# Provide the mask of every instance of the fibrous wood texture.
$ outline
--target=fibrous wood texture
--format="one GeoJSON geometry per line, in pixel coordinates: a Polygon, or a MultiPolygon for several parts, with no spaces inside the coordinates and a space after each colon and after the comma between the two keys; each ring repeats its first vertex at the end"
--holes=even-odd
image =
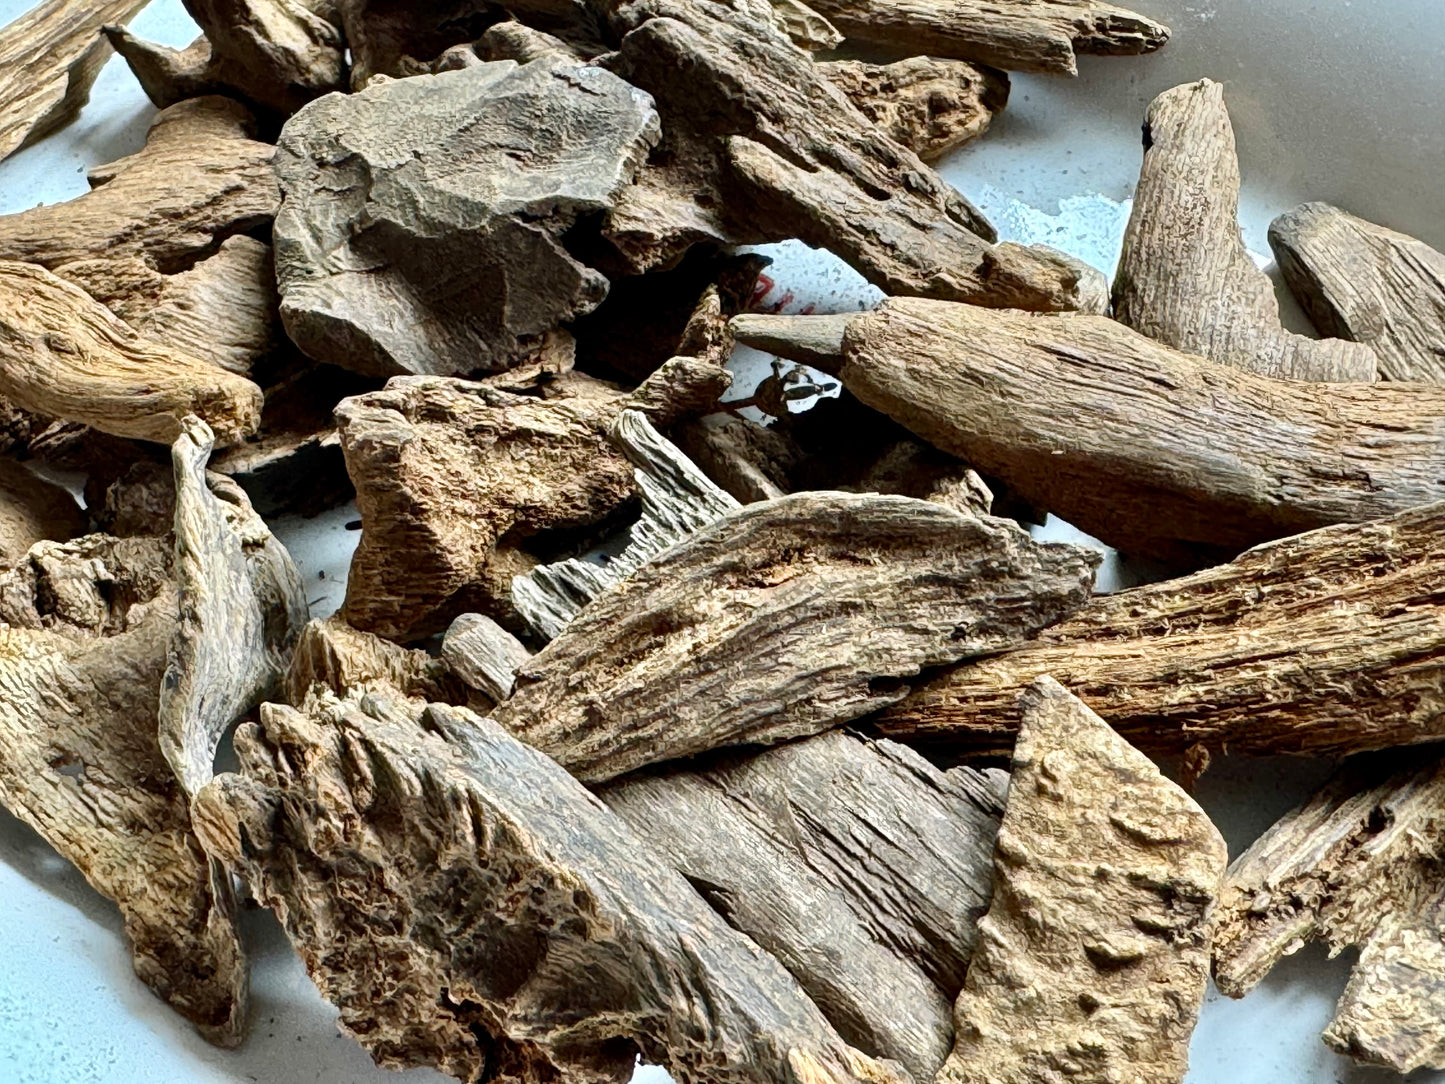
{"type": "Polygon", "coordinates": [[[469,697],[463,681],[452,675],[450,663],[418,649],[409,649],[388,640],[353,628],[337,617],[308,621],[297,640],[285,680],[284,697],[290,705],[301,707],[314,686],[322,686],[338,696],[381,686],[405,696],[449,703],[466,703],[469,697]]]}
{"type": "Polygon", "coordinates": [[[279,197],[270,162],[276,148],[252,139],[254,119],[244,105],[227,98],[212,96],[185,101],[161,112],[150,127],[145,148],[130,157],[90,170],[89,178],[94,190],[72,200],[0,217],[0,259],[29,261],[49,268],[97,257],[140,257],[165,274],[184,269],[211,252],[227,237],[269,224],[279,197]]]}
{"type": "Polygon", "coordinates": [[[42,541],[66,542],[85,531],[86,518],[71,494],[60,486],[39,477],[8,456],[0,456],[0,571],[11,568],[24,559],[31,546],[42,541]]]}
{"type": "Polygon", "coordinates": [[[645,765],[736,744],[769,744],[822,731],[875,711],[905,695],[904,681],[921,668],[1014,645],[1076,609],[1087,598],[1098,556],[1080,547],[1034,542],[1012,522],[968,516],[933,503],[892,496],[813,492],[746,506],[701,529],[592,601],[550,644],[519,671],[516,691],[491,717],[587,781],[599,782],[645,765]]]}
{"type": "Polygon", "coordinates": [[[1239,171],[1233,132],[1220,83],[1204,80],[1167,90],[1152,102],[1145,121],[1145,156],[1114,284],[1115,318],[1161,343],[1251,372],[1305,381],[1371,381],[1378,361],[1370,348],[1338,339],[1314,340],[1282,329],[1273,282],[1255,264],[1243,244],[1238,221],[1239,171]]]}
{"type": "Polygon", "coordinates": [[[1381,374],[1388,379],[1445,382],[1445,255],[1417,239],[1358,218],[1327,204],[1311,202],[1281,216],[1271,224],[1268,238],[1286,282],[1321,334],[1367,344],[1377,355],[1381,374]]]}
{"type": "Polygon", "coordinates": [[[642,164],[660,132],[650,98],[607,71],[554,56],[521,65],[506,61],[380,83],[358,94],[331,96],[308,106],[288,121],[278,146],[277,171],[285,198],[275,226],[277,272],[286,329],[301,348],[316,359],[378,375],[463,373],[508,368],[532,354],[557,326],[597,306],[607,291],[607,279],[568,253],[562,237],[581,217],[605,212],[642,164]]]}
{"type": "Polygon", "coordinates": [[[1445,943],[1441,922],[1445,915],[1445,760],[1430,752],[1387,755],[1350,762],[1307,802],[1285,815],[1232,864],[1221,896],[1215,927],[1214,967],[1217,986],[1228,995],[1241,998],[1282,958],[1314,939],[1327,942],[1332,956],[1350,945],[1360,947],[1360,957],[1323,1038],[1330,1046],[1361,1061],[1407,1073],[1422,1067],[1445,1068],[1445,943]]]}
{"type": "Polygon", "coordinates": [[[236,735],[242,774],[217,778],[196,800],[196,818],[208,848],[237,864],[261,901],[276,909],[322,991],[341,1008],[341,1021],[383,1066],[433,1065],[463,1080],[611,1082],[630,1075],[637,1054],[668,1069],[681,1084],[715,1081],[797,1084],[902,1084],[906,1075],[847,1046],[781,965],[713,913],[681,876],[649,855],[647,844],[553,761],[464,709],[433,705],[423,710],[371,696],[358,704],[320,703],[307,714],[272,704],[236,735]]]}
{"type": "Polygon", "coordinates": [[[147,0],[103,0],[97,3],[80,0],[44,0],[0,30],[0,159],[69,123],[89,99],[91,87],[111,52],[99,29],[107,23],[125,23],[145,6],[147,0]]]}
{"type": "Polygon", "coordinates": [[[178,624],[168,542],[154,538],[121,540],[94,535],[67,544],[39,543],[23,564],[0,578],[0,802],[35,829],[121,910],[137,976],[214,1042],[231,1047],[241,1039],[246,995],[246,967],[226,900],[214,895],[206,857],[192,834],[186,794],[171,771],[157,741],[157,711],[168,646],[178,624]]]}
{"type": "Polygon", "coordinates": [[[447,630],[440,651],[441,660],[448,669],[470,688],[483,693],[493,701],[499,703],[510,697],[515,681],[515,672],[532,654],[510,633],[484,614],[461,614],[447,630]]]}
{"type": "Polygon", "coordinates": [[[80,422],[116,436],[170,443],[182,433],[182,418],[194,414],[205,420],[223,442],[234,442],[258,427],[262,402],[261,389],[249,381],[192,356],[145,339],[82,290],[34,264],[0,261],[0,393],[17,406],[42,415],[80,422]]]}
{"type": "Polygon", "coordinates": [[[1187,1069],[1189,1040],[1205,993],[1209,959],[1209,919],[1227,862],[1225,843],[1207,816],[1183,791],[1054,680],[1043,677],[1025,692],[1008,798],[997,840],[992,904],[979,925],[979,939],[956,1010],[956,1049],[935,1080],[940,1084],[1024,1084],[1065,1079],[1083,1084],[1180,1084],[1187,1069]]]}
{"type": "MultiPolygon", "coordinates": [[[[1033,315],[911,299],[891,299],[873,312],[844,318],[841,379],[852,393],[933,444],[1007,484],[1014,493],[1126,553],[1197,566],[1266,540],[1325,525],[1388,515],[1445,497],[1445,391],[1423,384],[1306,384],[1242,372],[1172,350],[1103,317],[1033,315]]],[[[789,322],[835,318],[773,317],[770,342],[788,334],[789,322]]],[[[757,341],[747,329],[763,318],[733,321],[740,342],[757,341]]]]}
{"type": "Polygon", "coordinates": [[[991,855],[1002,803],[996,779],[965,768],[942,773],[906,747],[832,732],[700,769],[621,779],[598,792],[608,806],[689,880],[727,921],[781,961],[843,1037],[860,1050],[899,1061],[921,1082],[932,1078],[953,1045],[952,1002],[960,989],[992,881],[991,855]]]}
{"type": "Polygon", "coordinates": [[[1168,42],[1169,28],[1135,12],[1095,0],[813,0],[813,6],[848,37],[910,53],[970,60],[1009,70],[1076,74],[1076,53],[1115,55],[1140,54],[1156,50],[1168,42]]]}
{"type": "Polygon", "coordinates": [[[1183,752],[1196,745],[1214,751],[1329,755],[1445,738],[1445,610],[1438,601],[1445,582],[1445,507],[1437,504],[1378,521],[1327,528],[1257,547],[1232,562],[1185,577],[1095,598],[1085,608],[1019,650],[940,672],[878,720],[883,734],[1005,752],[1019,723],[1013,698],[1039,675],[1055,675],[1129,740],[1151,752],[1183,752]]]}

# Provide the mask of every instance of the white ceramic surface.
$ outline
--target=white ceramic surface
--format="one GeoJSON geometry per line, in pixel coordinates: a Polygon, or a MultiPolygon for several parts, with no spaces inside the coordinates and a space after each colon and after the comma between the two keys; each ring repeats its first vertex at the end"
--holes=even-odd
{"type": "MultiPolygon", "coordinates": [[[[1264,232],[1270,217],[1305,199],[1325,199],[1445,247],[1445,126],[1445,9],[1438,0],[1255,0],[1186,4],[1173,0],[1140,0],[1135,6],[1171,24],[1176,34],[1170,46],[1151,58],[1083,59],[1079,80],[1015,76],[1011,106],[987,138],[945,164],[943,173],[991,215],[1005,237],[1052,243],[1110,270],[1116,257],[1139,160],[1139,127],[1148,99],[1172,84],[1206,76],[1224,81],[1238,136],[1245,186],[1241,217],[1250,249],[1267,255],[1264,232]]],[[[154,1082],[321,1084],[442,1081],[433,1071],[392,1074],[375,1069],[356,1045],[335,1032],[333,1011],[320,999],[270,916],[251,913],[245,921],[254,961],[252,1032],[243,1050],[223,1053],[206,1045],[132,976],[117,912],[26,827],[0,812],[0,1084],[150,1084],[154,1082]]],[[[1328,962],[1315,946],[1282,964],[1250,997],[1234,1003],[1210,991],[1192,1047],[1191,1084],[1386,1084],[1395,1075],[1358,1068],[1325,1048],[1318,1038],[1347,975],[1348,958],[1328,962]]],[[[84,168],[138,149],[152,110],[122,63],[111,61],[78,123],[0,164],[0,214],[85,192],[84,168]]],[[[1237,854],[1279,814],[1310,791],[1330,768],[1319,762],[1233,759],[1211,769],[1198,794],[1237,854]]],[[[344,507],[310,521],[284,520],[274,524],[304,572],[315,613],[330,613],[340,602],[356,533],[344,529],[355,507],[344,507]]],[[[792,291],[786,312],[811,303],[820,311],[859,308],[877,295],[836,260],[784,245],[773,270],[777,299],[792,291]]],[[[131,24],[139,34],[173,45],[185,45],[196,32],[178,0],[157,0],[131,24]]],[[[738,394],[746,394],[766,358],[741,356],[738,394]]],[[[18,16],[30,0],[0,0],[0,23],[18,16]]],[[[1411,1081],[1445,1082],[1445,1074],[1422,1073],[1411,1081]]],[[[1050,523],[1049,536],[1069,535],[1068,525],[1050,523]]]]}

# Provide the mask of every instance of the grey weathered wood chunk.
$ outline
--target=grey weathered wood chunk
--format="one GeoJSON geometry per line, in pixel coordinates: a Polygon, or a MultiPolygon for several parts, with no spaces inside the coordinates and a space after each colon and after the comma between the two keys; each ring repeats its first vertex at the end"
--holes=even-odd
{"type": "Polygon", "coordinates": [[[515,682],[515,672],[530,656],[530,652],[510,633],[485,615],[470,613],[457,617],[445,633],[440,653],[442,662],[467,686],[484,694],[494,702],[500,703],[510,696],[515,682]]]}

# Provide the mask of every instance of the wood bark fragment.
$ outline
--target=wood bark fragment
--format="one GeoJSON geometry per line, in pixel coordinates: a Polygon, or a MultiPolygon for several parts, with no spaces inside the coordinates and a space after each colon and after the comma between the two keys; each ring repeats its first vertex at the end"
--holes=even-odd
{"type": "Polygon", "coordinates": [[[300,708],[308,695],[319,684],[339,697],[381,685],[405,696],[464,705],[469,699],[465,684],[452,674],[448,662],[418,649],[409,649],[388,640],[353,628],[337,617],[308,621],[297,640],[285,681],[284,695],[287,703],[300,708]]]}
{"type": "Polygon", "coordinates": [[[649,856],[647,844],[554,762],[464,709],[433,705],[421,710],[374,696],[357,703],[322,702],[306,714],[271,704],[236,736],[243,772],[218,778],[198,797],[196,814],[206,846],[239,865],[260,900],[277,910],[321,990],[341,1009],[341,1023],[384,1066],[433,1065],[463,1080],[604,1082],[628,1076],[638,1055],[667,1069],[680,1084],[711,1081],[805,1084],[904,1084],[906,1073],[848,1047],[779,963],[724,923],[676,872],[649,856]]]}
{"type": "Polygon", "coordinates": [[[1152,101],[1145,120],[1144,159],[1114,283],[1114,315],[1119,321],[1169,346],[1265,376],[1312,381],[1369,381],[1374,379],[1378,360],[1370,348],[1338,339],[1315,340],[1286,331],[1281,325],[1273,282],[1256,265],[1245,248],[1238,223],[1239,171],[1233,132],[1220,83],[1204,80],[1167,90],[1152,101]]]}
{"type": "Polygon", "coordinates": [[[908,53],[974,61],[1007,70],[1077,74],[1076,54],[1131,55],[1155,51],[1167,42],[1171,33],[1166,26],[1137,13],[1097,0],[813,0],[813,6],[849,38],[908,53]]]}
{"type": "Polygon", "coordinates": [[[1180,1084],[1187,1070],[1189,1043],[1209,978],[1210,916],[1228,860],[1224,841],[1210,820],[1183,791],[1056,681],[1041,677],[1022,696],[1023,719],[996,850],[993,901],[979,925],[979,939],[956,1010],[956,1049],[935,1080],[940,1084],[1028,1084],[1053,1078],[1096,1084],[1127,1080],[1148,1084],[1180,1084]]]}
{"type": "Polygon", "coordinates": [[[202,360],[145,339],[78,288],[34,264],[0,261],[0,393],[16,405],[39,414],[81,422],[112,435],[170,444],[182,433],[182,418],[193,413],[206,421],[222,441],[233,442],[258,428],[262,403],[262,391],[253,383],[202,360]]]}
{"type": "Polygon", "coordinates": [[[443,639],[440,656],[446,667],[470,688],[485,694],[493,702],[500,703],[510,696],[515,683],[515,672],[530,656],[528,649],[492,619],[480,614],[471,613],[461,615],[452,622],[443,639]]]}
{"type": "Polygon", "coordinates": [[[1151,753],[1183,753],[1193,745],[1220,752],[1329,755],[1445,738],[1445,610],[1438,602],[1445,579],[1445,557],[1437,543],[1445,524],[1445,506],[1437,504],[1372,522],[1326,528],[1257,547],[1230,563],[1177,579],[1095,598],[1087,606],[1016,651],[942,671],[919,684],[911,696],[880,715],[878,729],[891,737],[1006,753],[1020,720],[1013,700],[1036,676],[1054,674],[1129,740],[1151,753]]]}
{"type": "Polygon", "coordinates": [[[917,1080],[931,1080],[953,1045],[951,1010],[976,941],[976,922],[987,906],[992,878],[991,855],[1002,803],[995,778],[964,768],[942,773],[906,747],[889,742],[871,742],[837,731],[699,769],[620,779],[598,792],[603,801],[686,878],[730,924],[780,960],[842,1036],[860,1050],[901,1062],[917,1080]]]}
{"type": "Polygon", "coordinates": [[[192,834],[186,794],[170,770],[157,740],[158,697],[178,614],[168,539],[119,540],[93,534],[68,544],[39,543],[23,564],[0,578],[0,802],[39,833],[121,909],[136,975],[215,1043],[232,1047],[241,1040],[246,1002],[246,965],[226,901],[214,895],[205,855],[192,834]]]}
{"type": "MultiPolygon", "coordinates": [[[[1230,557],[1249,545],[1329,524],[1386,516],[1445,497],[1445,391],[1422,384],[1306,384],[1243,372],[1171,350],[1103,317],[1015,314],[913,299],[894,299],[847,322],[840,373],[845,387],[931,443],[1005,483],[1020,496],[1129,554],[1192,567],[1230,557]]],[[[792,322],[809,317],[771,317],[768,340],[778,350],[792,322]]],[[[749,329],[764,317],[732,324],[740,342],[756,342],[749,329]]]]}
{"type": "Polygon", "coordinates": [[[1014,645],[1079,608],[1088,594],[1099,555],[1079,547],[1034,542],[1013,523],[965,515],[935,503],[890,496],[814,492],[742,507],[692,535],[592,601],[552,642],[519,672],[516,691],[491,717],[590,783],[651,764],[737,744],[769,744],[826,730],[900,700],[918,669],[1014,645]]]}
{"type": "Polygon", "coordinates": [[[20,463],[8,457],[0,457],[0,571],[11,568],[24,559],[33,544],[43,541],[65,542],[85,532],[86,518],[75,500],[67,490],[34,474],[20,463]]]}
{"type": "Polygon", "coordinates": [[[73,0],[43,0],[0,30],[0,128],[0,160],[72,121],[89,98],[91,87],[111,52],[99,31],[105,23],[125,23],[143,8],[148,0],[102,0],[98,3],[73,0]]]}
{"type": "Polygon", "coordinates": [[[1439,857],[1445,840],[1445,763],[1438,754],[1400,753],[1351,761],[1306,802],[1285,815],[1232,864],[1222,892],[1215,926],[1214,971],[1220,991],[1241,998],[1280,960],[1313,939],[1327,942],[1331,955],[1356,945],[1361,953],[1324,1038],[1332,1048],[1363,1062],[1407,1073],[1422,1067],[1445,1068],[1445,947],[1440,919],[1445,916],[1445,866],[1439,857]]]}
{"type": "Polygon", "coordinates": [[[1269,241],[1288,286],[1321,334],[1367,344],[1378,356],[1380,373],[1387,379],[1445,382],[1445,254],[1410,236],[1373,224],[1324,203],[1308,203],[1275,219],[1269,229],[1269,241]]]}

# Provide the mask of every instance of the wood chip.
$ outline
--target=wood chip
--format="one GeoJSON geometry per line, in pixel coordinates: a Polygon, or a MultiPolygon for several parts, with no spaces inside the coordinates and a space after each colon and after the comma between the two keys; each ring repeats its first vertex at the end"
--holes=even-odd
{"type": "Polygon", "coordinates": [[[1189,1041],[1205,993],[1209,956],[1209,919],[1226,865],[1226,848],[1220,833],[1190,798],[1057,682],[1042,677],[1022,695],[1023,726],[1014,753],[1008,799],[998,835],[993,902],[979,925],[979,939],[956,1010],[957,1042],[937,1084],[1030,1084],[1049,1079],[1105,1084],[1126,1080],[1149,1084],[1180,1084],[1187,1070],[1189,1041]]]}
{"type": "Polygon", "coordinates": [[[196,816],[206,846],[237,864],[261,901],[277,910],[316,982],[341,1010],[341,1022],[383,1066],[433,1065],[463,1080],[614,1080],[629,1075],[639,1054],[684,1081],[803,1082],[810,1084],[903,1084],[907,1074],[849,1048],[778,962],[726,925],[678,874],[649,854],[648,845],[553,761],[464,709],[433,705],[421,711],[373,696],[358,703],[321,702],[307,714],[272,704],[236,735],[242,773],[218,778],[196,800],[196,816]]]}
{"type": "Polygon", "coordinates": [[[1182,578],[1095,598],[1071,618],[1040,634],[1037,642],[996,657],[942,671],[880,717],[879,730],[893,737],[1006,753],[1019,722],[1014,697],[1039,675],[1054,674],[1130,741],[1153,753],[1182,753],[1195,746],[1218,752],[1329,755],[1445,738],[1445,648],[1445,559],[1438,542],[1445,525],[1445,505],[1436,504],[1379,521],[1327,528],[1255,548],[1232,562],[1182,578]]]}
{"type": "Polygon", "coordinates": [[[1387,379],[1445,382],[1445,255],[1415,238],[1360,219],[1327,204],[1311,202],[1281,216],[1272,222],[1268,238],[1286,282],[1321,334],[1366,344],[1377,354],[1381,374],[1387,379]]]}
{"type": "Polygon", "coordinates": [[[284,697],[290,705],[301,707],[315,686],[321,686],[342,697],[351,692],[384,687],[400,695],[463,705],[469,700],[465,684],[452,674],[448,662],[417,649],[409,649],[380,637],[353,628],[337,617],[309,621],[299,635],[285,680],[284,697]]]}
{"type": "Polygon", "coordinates": [[[1262,375],[1308,381],[1373,381],[1378,359],[1370,348],[1336,339],[1318,341],[1283,330],[1273,283],[1245,250],[1238,221],[1239,171],[1232,128],[1220,83],[1204,80],[1167,90],[1152,101],[1145,121],[1144,160],[1114,284],[1114,315],[1121,322],[1166,345],[1262,375]]]}
{"type": "Polygon", "coordinates": [[[165,109],[191,98],[224,93],[226,88],[212,76],[213,50],[210,42],[203,34],[184,49],[177,49],[150,42],[119,26],[105,26],[103,31],[111,46],[124,59],[149,99],[159,109],[165,109]]]}
{"type": "Polygon", "coordinates": [[[43,541],[65,542],[83,533],[86,527],[86,517],[72,495],[64,488],[40,477],[9,457],[0,457],[0,571],[11,568],[24,559],[33,544],[43,541]]]}
{"type": "Polygon", "coordinates": [[[201,27],[212,48],[207,74],[216,83],[234,88],[254,103],[281,113],[290,113],[321,94],[346,88],[348,78],[344,42],[334,0],[187,0],[187,9],[201,27]]]}
{"type": "Polygon", "coordinates": [[[515,683],[515,671],[532,655],[524,645],[494,621],[483,614],[461,614],[447,630],[440,651],[441,660],[450,671],[469,687],[484,694],[493,702],[500,703],[510,696],[515,683]]]}

